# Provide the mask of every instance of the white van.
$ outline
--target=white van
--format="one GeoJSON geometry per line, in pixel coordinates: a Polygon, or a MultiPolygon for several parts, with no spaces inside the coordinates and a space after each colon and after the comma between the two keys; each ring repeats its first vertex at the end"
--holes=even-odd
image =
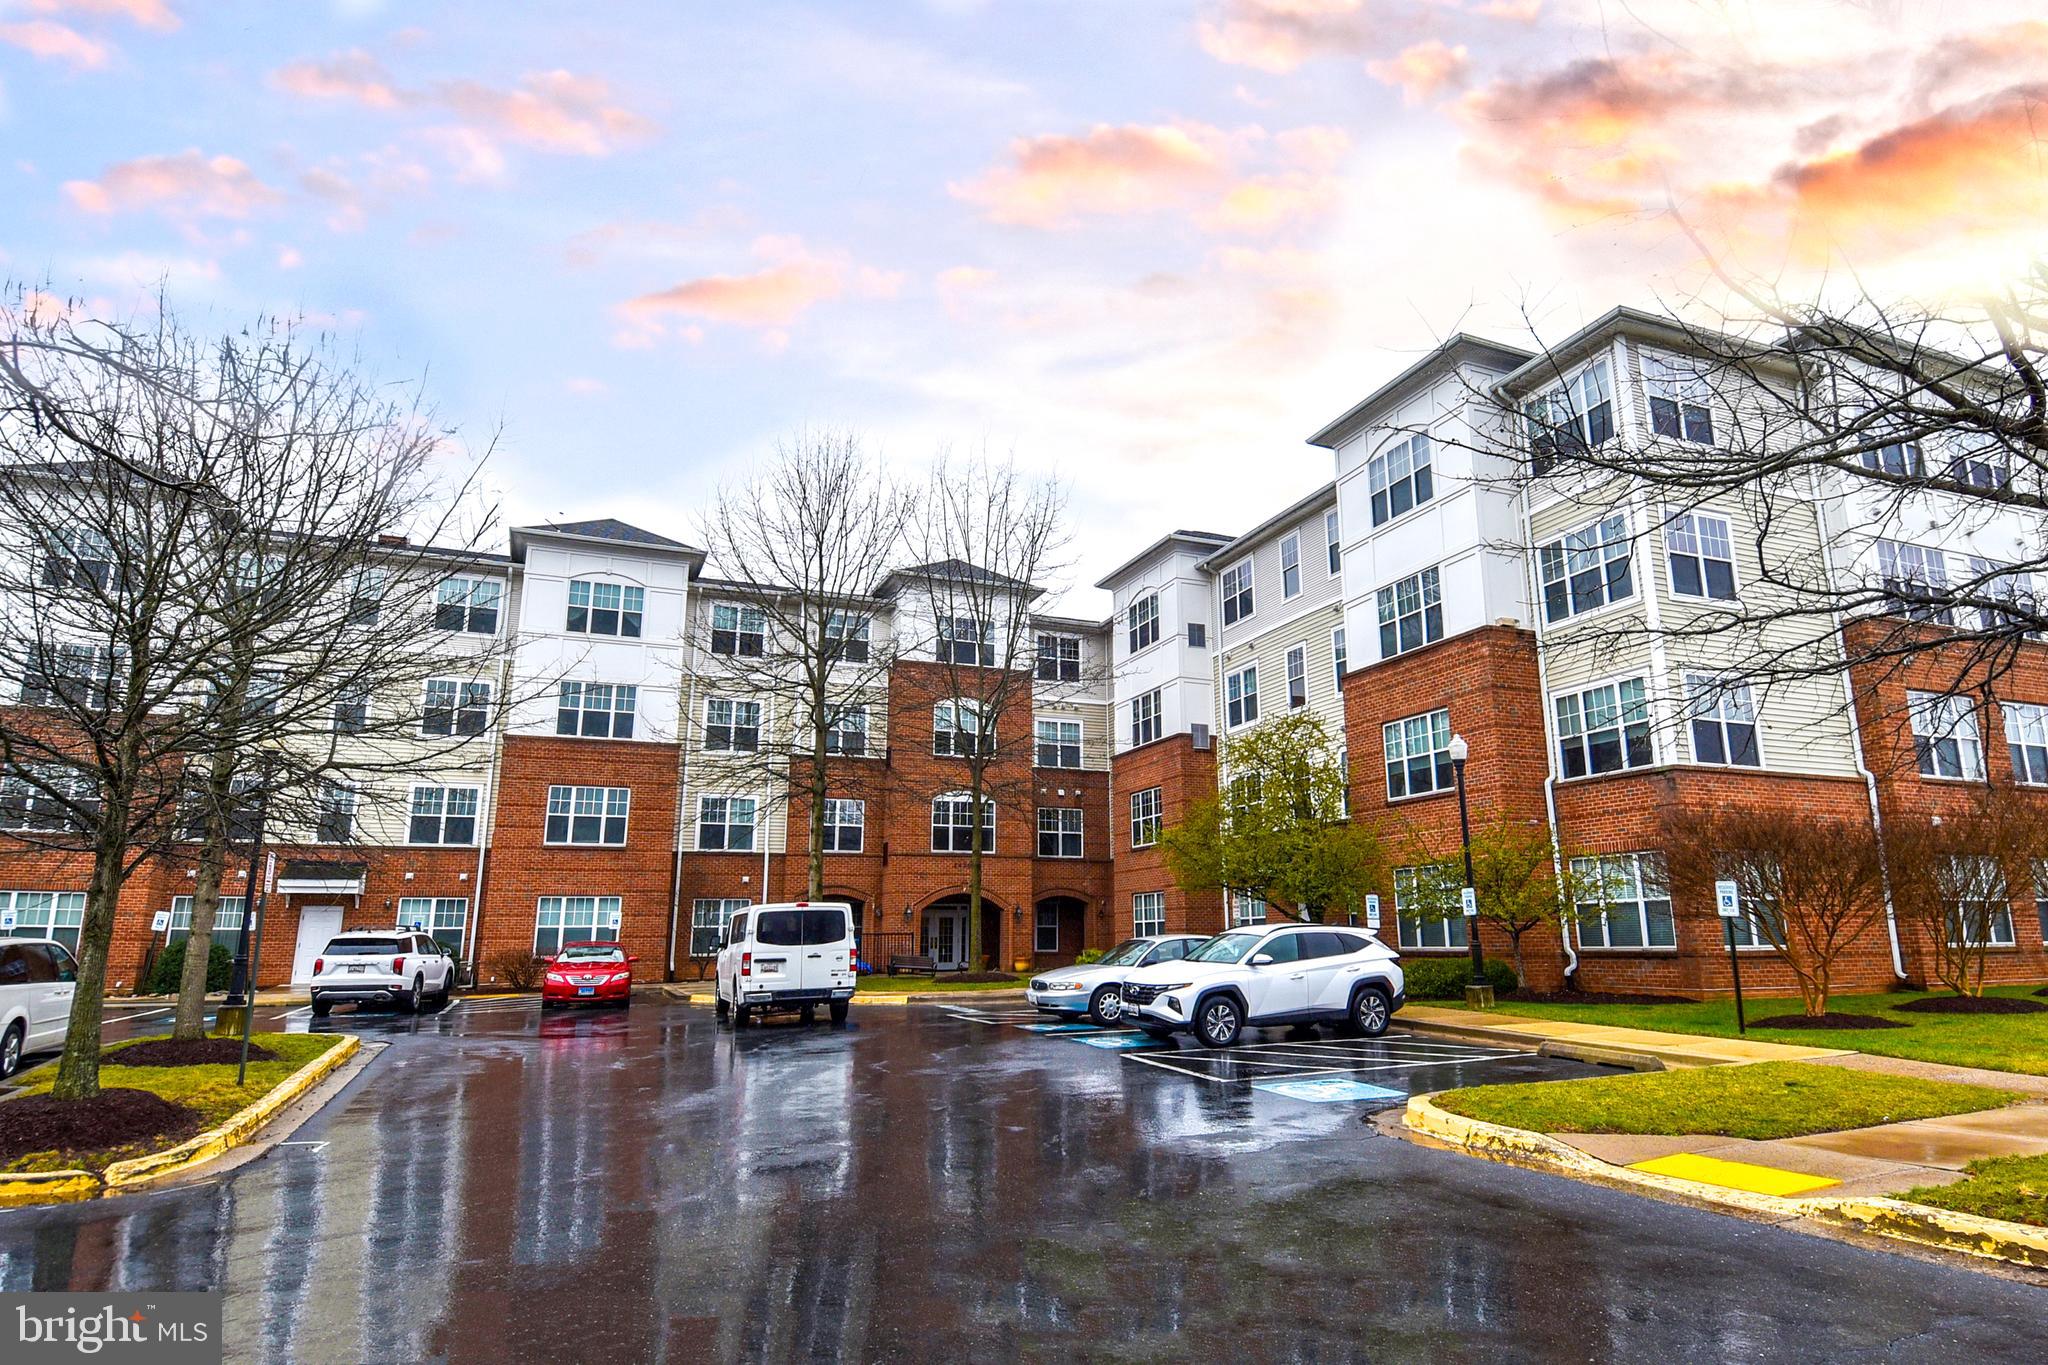
{"type": "Polygon", "coordinates": [[[717,957],[716,1009],[719,1020],[730,1018],[736,1027],[743,1025],[757,1012],[797,1010],[806,1022],[814,1018],[817,1004],[828,1004],[832,1023],[844,1023],[854,991],[856,947],[851,909],[845,904],[796,902],[750,907],[734,912],[721,939],[717,957]]]}
{"type": "Polygon", "coordinates": [[[56,939],[0,938],[0,1081],[12,1075],[20,1068],[24,1054],[60,1047],[66,1034],[75,991],[76,965],[68,949],[56,939]]]}

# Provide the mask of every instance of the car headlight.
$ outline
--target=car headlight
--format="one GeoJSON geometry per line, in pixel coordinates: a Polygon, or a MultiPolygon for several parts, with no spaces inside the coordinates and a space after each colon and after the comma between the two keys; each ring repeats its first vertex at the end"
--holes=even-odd
{"type": "Polygon", "coordinates": [[[1159,985],[1154,989],[1159,993],[1171,992],[1186,989],[1194,983],[1188,982],[1159,985]]]}
{"type": "Polygon", "coordinates": [[[1078,991],[1084,989],[1084,983],[1076,981],[1055,981],[1046,983],[1045,989],[1049,991],[1078,991]]]}

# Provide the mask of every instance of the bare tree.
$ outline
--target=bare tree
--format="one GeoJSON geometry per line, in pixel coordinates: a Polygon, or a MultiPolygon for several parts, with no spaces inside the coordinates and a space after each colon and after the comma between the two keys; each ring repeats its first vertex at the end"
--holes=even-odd
{"type": "Polygon", "coordinates": [[[935,716],[945,753],[962,761],[968,848],[968,960],[979,964],[984,955],[982,916],[985,830],[984,814],[1000,804],[1028,810],[1036,805],[1029,751],[1037,649],[1031,606],[1065,568],[1065,492],[1057,480],[1029,478],[1009,460],[995,461],[986,454],[960,461],[942,452],[934,465],[930,490],[906,537],[914,563],[899,573],[908,595],[895,618],[897,632],[909,632],[899,651],[934,659],[935,716]]]}
{"type": "MultiPolygon", "coordinates": [[[[196,858],[217,891],[235,811],[260,799],[289,820],[294,798],[414,761],[416,753],[363,743],[362,727],[336,724],[342,699],[399,692],[448,664],[428,643],[437,573],[392,572],[376,629],[364,628],[362,590],[370,564],[390,553],[375,537],[399,529],[448,535],[464,500],[432,477],[443,439],[413,406],[392,403],[281,324],[204,340],[182,329],[163,307],[146,327],[88,320],[20,294],[0,311],[0,600],[0,668],[20,682],[19,705],[0,711],[0,745],[13,837],[88,855],[92,866],[78,939],[79,981],[54,1093],[65,1099],[97,1093],[100,1014],[117,903],[128,876],[147,857],[196,858]]],[[[422,692],[412,691],[386,724],[418,735],[422,692]]],[[[205,934],[193,950],[203,984],[205,934]]]]}
{"type": "Polygon", "coordinates": [[[691,654],[689,695],[701,694],[709,705],[755,707],[750,735],[743,716],[710,717],[730,769],[759,771],[772,800],[802,795],[808,827],[807,885],[810,899],[823,896],[826,806],[835,766],[876,754],[867,719],[884,697],[896,645],[873,589],[884,568],[897,559],[917,507],[916,496],[889,476],[853,433],[805,430],[778,442],[772,460],[744,484],[723,489],[703,519],[703,538],[717,581],[702,587],[713,615],[708,636],[691,654]]]}
{"type": "Polygon", "coordinates": [[[1996,785],[1976,790],[1950,803],[1938,816],[1920,813],[1887,814],[1884,843],[1897,912],[1927,956],[1933,978],[1960,996],[1982,996],[1989,953],[1996,944],[2013,942],[2012,889],[2035,877],[2035,862],[2048,853],[2048,815],[2036,801],[2008,786],[1996,785]]]}

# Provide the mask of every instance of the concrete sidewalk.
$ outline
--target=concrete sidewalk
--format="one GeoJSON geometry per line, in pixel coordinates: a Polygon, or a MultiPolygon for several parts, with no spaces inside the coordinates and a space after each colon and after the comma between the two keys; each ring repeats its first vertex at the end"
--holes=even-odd
{"type": "Polygon", "coordinates": [[[1534,1047],[1553,1055],[1583,1055],[1589,1060],[1607,1060],[1599,1054],[1650,1059],[1667,1067],[1720,1065],[1769,1061],[1813,1061],[1858,1055],[1842,1050],[1647,1030],[1410,1004],[1399,1011],[1398,1022],[1417,1031],[1534,1047]]]}

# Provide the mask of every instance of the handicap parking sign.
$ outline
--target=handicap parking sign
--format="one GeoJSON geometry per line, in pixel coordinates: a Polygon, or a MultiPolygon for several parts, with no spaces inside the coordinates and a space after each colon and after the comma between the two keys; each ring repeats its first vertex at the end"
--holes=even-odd
{"type": "Polygon", "coordinates": [[[1294,1099],[1317,1103],[1405,1100],[1405,1092],[1372,1085],[1342,1077],[1328,1077],[1253,1082],[1253,1089],[1282,1095],[1294,1099]]]}

